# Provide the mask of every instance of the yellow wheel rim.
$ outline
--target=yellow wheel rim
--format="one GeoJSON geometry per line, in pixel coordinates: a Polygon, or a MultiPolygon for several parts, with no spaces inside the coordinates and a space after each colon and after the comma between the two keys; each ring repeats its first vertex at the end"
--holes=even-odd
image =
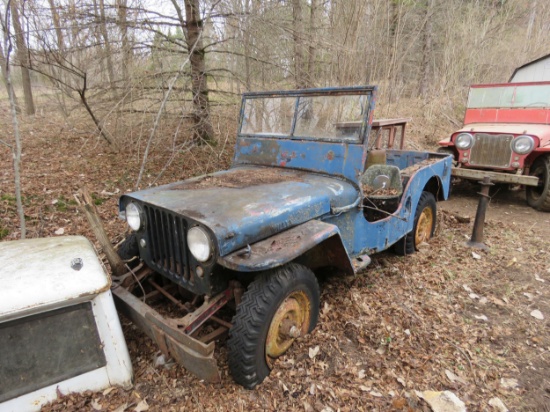
{"type": "Polygon", "coordinates": [[[268,332],[266,342],[266,360],[271,369],[271,359],[276,358],[280,356],[287,351],[296,338],[307,334],[310,322],[311,315],[310,302],[308,296],[302,291],[294,291],[280,305],[272,319],[268,332]]]}
{"type": "Polygon", "coordinates": [[[433,211],[431,207],[425,207],[422,211],[419,217],[417,224],[415,235],[415,246],[428,241],[431,237],[433,227],[434,223],[434,215],[433,211]]]}

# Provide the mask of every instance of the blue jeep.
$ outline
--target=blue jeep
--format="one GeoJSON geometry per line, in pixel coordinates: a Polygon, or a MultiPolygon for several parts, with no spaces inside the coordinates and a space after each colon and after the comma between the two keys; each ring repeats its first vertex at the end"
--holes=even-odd
{"type": "Polygon", "coordinates": [[[134,232],[119,252],[124,259],[138,253],[142,263],[131,275],[118,280],[122,286],[114,289],[120,309],[151,336],[164,352],[204,379],[218,380],[219,374],[213,355],[214,341],[226,334],[229,370],[236,381],[247,388],[253,388],[268,376],[276,358],[285,353],[295,339],[312,331],[319,318],[320,294],[316,273],[329,270],[335,274],[352,275],[369,264],[371,254],[391,248],[400,255],[412,253],[433,235],[436,221],[436,201],[448,197],[452,158],[442,154],[396,150],[371,151],[369,146],[375,139],[371,132],[376,87],[366,86],[243,94],[234,161],[228,170],[125,195],[120,198],[120,213],[134,232]],[[142,300],[161,294],[169,298],[185,316],[167,319],[142,300]],[[232,321],[225,320],[217,311],[226,306],[234,308],[232,321]]]}

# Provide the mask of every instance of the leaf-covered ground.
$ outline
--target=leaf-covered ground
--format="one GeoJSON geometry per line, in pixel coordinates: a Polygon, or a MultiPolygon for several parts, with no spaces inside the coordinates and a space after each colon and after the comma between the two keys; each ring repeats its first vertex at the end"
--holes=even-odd
{"type": "MultiPolygon", "coordinates": [[[[329,411],[426,411],[430,408],[418,398],[416,391],[450,390],[465,402],[469,411],[496,410],[488,403],[498,396],[511,411],[548,411],[550,403],[550,264],[550,215],[528,209],[518,193],[498,192],[490,204],[485,230],[486,251],[474,250],[464,245],[471,234],[477,199],[474,185],[463,184],[454,191],[451,201],[440,204],[437,236],[417,253],[403,258],[387,253],[375,256],[371,265],[360,276],[345,278],[329,277],[323,281],[320,323],[311,335],[299,339],[287,354],[278,360],[270,377],[252,392],[236,385],[228,374],[227,356],[223,342],[218,343],[217,358],[223,374],[221,384],[204,383],[173,363],[156,367],[159,352],[150,340],[128,322],[122,321],[134,369],[134,387],[127,391],[117,388],[97,393],[64,396],[43,410],[166,411],[241,411],[266,410],[329,411]],[[471,218],[469,223],[460,223],[455,216],[471,218]]],[[[96,138],[53,119],[37,117],[33,122],[24,123],[23,190],[29,237],[83,234],[94,240],[87,223],[75,204],[74,196],[83,185],[91,191],[110,238],[116,243],[124,237],[125,225],[117,219],[117,199],[122,193],[133,189],[143,153],[141,146],[117,154],[96,138]]],[[[222,140],[215,148],[201,146],[174,155],[171,144],[157,145],[147,165],[143,187],[155,180],[158,173],[172,159],[157,183],[166,183],[228,166],[232,145],[222,140]]],[[[0,151],[0,236],[4,242],[19,237],[13,187],[13,173],[10,153],[3,145],[0,151]]],[[[3,130],[11,130],[7,117],[2,113],[3,130]]]]}

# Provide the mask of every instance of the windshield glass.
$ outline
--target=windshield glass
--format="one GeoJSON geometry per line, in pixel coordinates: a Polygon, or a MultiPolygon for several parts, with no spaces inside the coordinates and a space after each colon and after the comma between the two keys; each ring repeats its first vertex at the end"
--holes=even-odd
{"type": "Polygon", "coordinates": [[[287,138],[324,140],[354,142],[361,142],[364,122],[369,111],[370,95],[365,94],[341,95],[321,95],[285,96],[255,96],[245,97],[243,115],[240,132],[241,135],[287,138]]]}
{"type": "Polygon", "coordinates": [[[516,85],[492,87],[471,87],[468,102],[468,108],[515,108],[538,107],[550,107],[550,85],[516,85]]]}

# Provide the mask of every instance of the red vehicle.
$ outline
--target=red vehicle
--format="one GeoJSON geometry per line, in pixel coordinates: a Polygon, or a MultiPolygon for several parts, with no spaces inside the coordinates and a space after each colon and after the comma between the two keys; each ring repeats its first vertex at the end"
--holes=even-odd
{"type": "Polygon", "coordinates": [[[527,203],[533,208],[550,213],[550,82],[531,82],[529,83],[515,83],[471,85],[463,128],[452,134],[449,138],[439,142],[439,151],[452,154],[456,162],[453,172],[454,176],[475,180],[482,180],[484,176],[488,176],[495,182],[525,185],[527,203]]]}

